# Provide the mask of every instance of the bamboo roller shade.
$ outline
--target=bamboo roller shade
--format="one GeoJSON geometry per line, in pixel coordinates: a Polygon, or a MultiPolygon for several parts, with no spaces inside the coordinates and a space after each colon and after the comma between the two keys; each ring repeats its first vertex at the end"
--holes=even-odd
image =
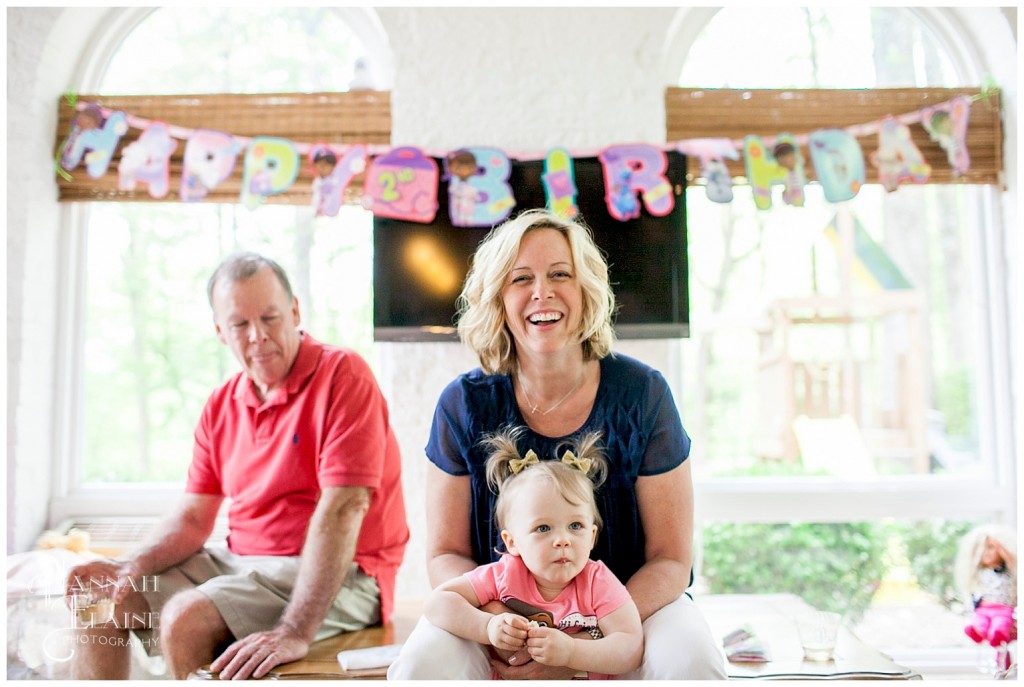
{"type": "MultiPolygon", "coordinates": [[[[78,95],[79,102],[90,102],[142,118],[191,129],[211,129],[243,137],[278,136],[298,143],[367,144],[390,145],[391,133],[390,92],[359,90],[333,93],[244,95],[236,94],[155,96],[118,96],[78,95]]],[[[142,131],[131,128],[119,143],[105,175],[95,179],[88,176],[83,163],[71,173],[71,182],[57,176],[60,201],[180,201],[179,190],[185,141],[180,140],[170,159],[170,192],[162,199],[151,199],[146,184],[141,184],[133,191],[118,191],[118,165],[124,147],[137,139],[142,131]]],[[[307,204],[311,202],[311,185],[314,177],[307,158],[303,154],[297,179],[286,192],[269,196],[265,199],[270,203],[307,204]]],[[[238,158],[231,176],[208,193],[204,202],[238,203],[241,191],[243,151],[238,158]]],[[[61,97],[55,151],[57,155],[68,133],[75,110],[61,97]]],[[[362,190],[364,174],[359,174],[346,191],[346,202],[356,202],[362,190]]]]}
{"type": "MultiPolygon", "coordinates": [[[[879,121],[888,115],[899,116],[948,101],[958,95],[974,96],[982,93],[980,88],[943,89],[937,88],[905,88],[858,90],[800,89],[786,90],[734,89],[699,89],[670,87],[665,96],[667,141],[695,138],[727,138],[740,141],[748,134],[771,138],[785,132],[796,136],[827,128],[840,128],[879,121]]],[[[920,124],[908,124],[913,141],[932,168],[930,183],[1001,184],[1003,140],[999,94],[990,92],[987,99],[977,99],[971,104],[966,139],[971,164],[968,172],[958,177],[953,175],[944,150],[934,142],[920,124]]],[[[877,171],[870,162],[870,154],[877,149],[877,133],[857,138],[864,154],[868,183],[877,183],[877,171]]],[[[724,160],[733,177],[747,177],[742,157],[738,160],[724,160]]],[[[814,180],[813,164],[806,146],[801,146],[807,179],[814,180]]],[[[691,179],[700,176],[699,160],[688,159],[688,173],[691,179]]]]}
{"type": "MultiPolygon", "coordinates": [[[[213,129],[240,136],[276,136],[303,143],[366,144],[390,145],[391,123],[390,92],[351,91],[336,93],[240,95],[117,96],[79,95],[79,99],[143,118],[191,129],[213,129]]],[[[727,138],[738,140],[749,134],[770,138],[784,132],[799,136],[821,128],[844,127],[875,122],[890,114],[896,116],[950,100],[957,95],[977,95],[981,89],[766,90],[692,89],[668,88],[665,95],[667,141],[695,138],[727,138]]],[[[945,153],[918,123],[909,125],[913,141],[932,168],[931,183],[1001,184],[1002,158],[1002,133],[999,94],[972,102],[966,140],[972,168],[960,177],[953,176],[945,153]]],[[[57,177],[60,201],[153,201],[144,185],[131,192],[117,189],[117,168],[123,148],[137,139],[141,132],[133,127],[121,140],[106,173],[96,180],[87,175],[83,165],[71,172],[72,181],[57,177]]],[[[312,171],[304,158],[296,182],[284,193],[268,196],[266,202],[300,204],[311,202],[312,171]]],[[[241,154],[231,177],[207,194],[207,202],[239,202],[241,175],[241,154]]],[[[180,141],[171,158],[171,191],[161,201],[177,201],[185,141],[180,141]]],[[[61,97],[54,153],[56,157],[67,135],[75,110],[61,97]]],[[[356,202],[362,190],[363,175],[357,175],[346,192],[346,202],[356,202]]],[[[858,138],[866,157],[877,148],[877,134],[858,138]]],[[[742,159],[725,161],[733,177],[746,177],[742,159]]],[[[693,158],[688,162],[690,178],[699,176],[699,162],[693,158]]],[[[814,180],[813,166],[804,148],[807,179],[814,180]]],[[[868,182],[877,182],[876,169],[867,161],[868,182]]]]}

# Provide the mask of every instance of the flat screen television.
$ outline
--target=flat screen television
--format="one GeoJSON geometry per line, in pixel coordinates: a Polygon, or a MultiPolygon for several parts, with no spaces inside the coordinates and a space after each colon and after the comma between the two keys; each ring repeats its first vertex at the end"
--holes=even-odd
{"type": "MultiPolygon", "coordinates": [[[[602,164],[596,157],[573,159],[580,219],[592,230],[596,242],[606,254],[617,305],[614,325],[618,339],[688,337],[689,331],[687,239],[685,197],[686,158],[681,153],[669,152],[667,174],[675,196],[674,208],[667,216],[653,216],[641,205],[641,216],[622,222],[610,216],[605,202],[602,164]]],[[[426,224],[375,216],[373,221],[374,259],[374,337],[376,341],[429,341],[458,340],[454,329],[456,301],[475,250],[490,228],[454,227],[449,221],[447,181],[441,178],[438,195],[439,207],[433,223],[426,224]]],[[[509,217],[527,209],[545,207],[546,200],[541,180],[544,161],[513,161],[510,179],[517,203],[509,217]]],[[[444,162],[436,160],[441,171],[444,162]]]]}

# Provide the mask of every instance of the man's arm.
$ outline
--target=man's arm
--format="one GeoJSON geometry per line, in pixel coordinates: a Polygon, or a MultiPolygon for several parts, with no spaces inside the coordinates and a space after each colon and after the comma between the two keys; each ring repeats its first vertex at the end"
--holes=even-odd
{"type": "Polygon", "coordinates": [[[76,566],[69,571],[65,593],[69,594],[77,584],[77,580],[104,579],[118,583],[118,591],[115,596],[116,601],[121,602],[133,587],[128,581],[159,573],[187,559],[201,549],[212,531],[223,496],[186,493],[172,512],[159,523],[140,548],[130,553],[123,559],[101,559],[76,566]]]}
{"type": "Polygon", "coordinates": [[[363,487],[331,487],[323,490],[310,522],[301,556],[299,570],[292,596],[278,624],[271,630],[250,635],[232,644],[211,665],[211,670],[220,673],[221,679],[261,678],[275,666],[304,657],[333,600],[341,587],[353,561],[362,523],[370,503],[370,489],[363,487]]]}

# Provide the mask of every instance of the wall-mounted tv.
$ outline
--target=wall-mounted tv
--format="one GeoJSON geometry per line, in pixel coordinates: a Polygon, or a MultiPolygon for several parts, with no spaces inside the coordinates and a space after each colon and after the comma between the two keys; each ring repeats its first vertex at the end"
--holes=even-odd
{"type": "MultiPolygon", "coordinates": [[[[574,177],[579,191],[576,200],[582,221],[590,227],[599,246],[605,251],[618,307],[614,325],[619,339],[688,337],[689,331],[687,239],[685,196],[686,159],[681,153],[669,152],[667,174],[675,196],[674,208],[667,216],[651,216],[643,206],[639,218],[622,222],[610,216],[605,202],[602,164],[596,157],[574,159],[574,177]]],[[[470,228],[452,226],[449,219],[447,182],[441,179],[438,195],[439,206],[434,223],[425,224],[374,216],[374,337],[376,341],[430,341],[455,340],[455,303],[478,242],[488,233],[490,227],[470,228]]],[[[541,161],[513,161],[510,179],[517,203],[510,217],[523,210],[545,206],[546,201],[541,179],[545,162],[541,161]]],[[[444,169],[443,161],[437,160],[439,169],[444,169]]]]}

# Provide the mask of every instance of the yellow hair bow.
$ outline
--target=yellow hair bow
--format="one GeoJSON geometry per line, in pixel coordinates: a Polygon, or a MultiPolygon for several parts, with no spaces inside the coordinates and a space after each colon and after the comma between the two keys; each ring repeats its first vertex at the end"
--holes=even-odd
{"type": "Polygon", "coordinates": [[[571,467],[575,467],[585,474],[589,474],[592,463],[592,459],[588,458],[577,458],[571,450],[567,450],[563,455],[561,462],[571,467]]]}
{"type": "Polygon", "coordinates": [[[517,475],[521,470],[529,465],[538,463],[539,459],[534,451],[530,448],[524,458],[520,459],[516,458],[510,460],[509,467],[512,474],[517,475]]]}

